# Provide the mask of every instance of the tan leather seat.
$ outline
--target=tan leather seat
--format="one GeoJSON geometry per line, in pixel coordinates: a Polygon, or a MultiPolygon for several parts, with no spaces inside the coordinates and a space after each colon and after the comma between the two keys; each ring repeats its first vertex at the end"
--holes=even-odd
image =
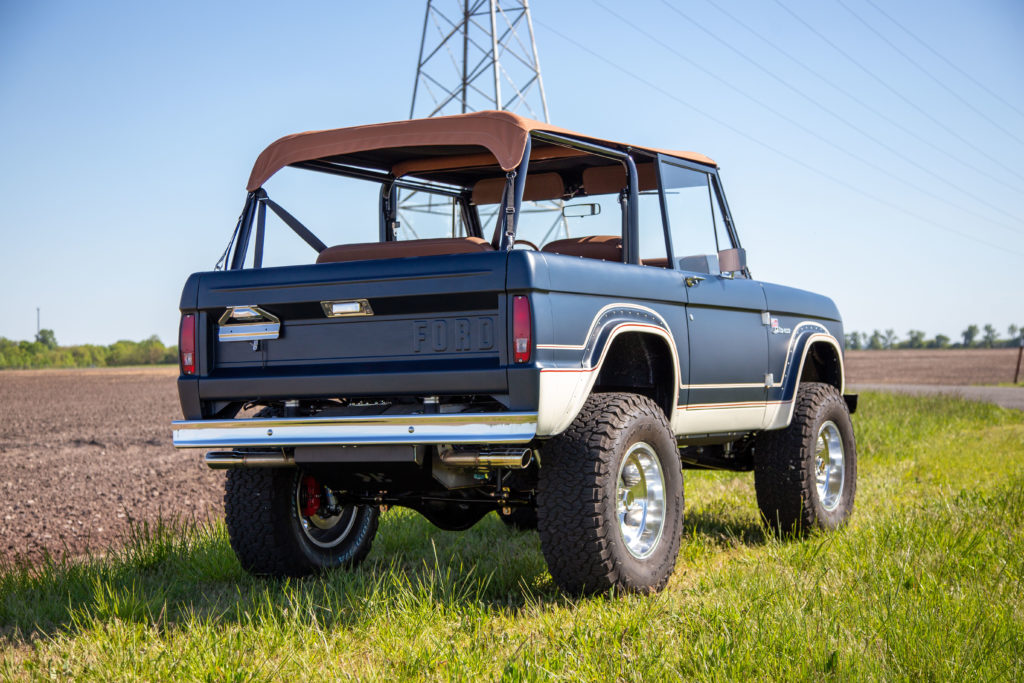
{"type": "Polygon", "coordinates": [[[576,238],[563,239],[550,242],[543,247],[543,252],[560,254],[600,260],[622,262],[622,239],[617,236],[599,235],[576,238]]]}
{"type": "Polygon", "coordinates": [[[484,252],[493,251],[493,247],[485,240],[475,237],[442,238],[376,243],[363,243],[333,246],[326,249],[317,256],[316,263],[330,263],[410,257],[484,252]]]}

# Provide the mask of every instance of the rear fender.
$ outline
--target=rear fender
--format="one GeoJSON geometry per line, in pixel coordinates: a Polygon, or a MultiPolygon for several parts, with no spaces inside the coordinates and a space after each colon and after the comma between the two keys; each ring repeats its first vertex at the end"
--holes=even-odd
{"type": "MultiPolygon", "coordinates": [[[[571,347],[580,351],[582,357],[578,366],[541,368],[540,377],[537,436],[553,436],[567,429],[581,409],[592,391],[616,339],[625,333],[648,335],[659,345],[664,344],[672,355],[671,406],[677,405],[681,374],[679,364],[679,356],[674,339],[664,318],[654,310],[637,305],[615,304],[603,308],[594,319],[583,344],[571,347]]],[[[540,343],[537,348],[545,348],[540,343]]]]}

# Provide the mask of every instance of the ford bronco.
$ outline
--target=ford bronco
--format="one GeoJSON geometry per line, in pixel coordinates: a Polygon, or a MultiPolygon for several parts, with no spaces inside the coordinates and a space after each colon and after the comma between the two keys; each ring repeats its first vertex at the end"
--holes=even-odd
{"type": "Polygon", "coordinates": [[[705,156],[603,140],[499,111],[296,134],[274,142],[258,157],[249,179],[245,205],[218,268],[190,276],[181,297],[179,396],[184,418],[172,426],[175,447],[207,449],[206,464],[226,471],[226,519],[231,544],[245,570],[263,575],[302,575],[332,567],[354,567],[368,555],[381,511],[393,505],[411,507],[443,530],[467,529],[492,510],[517,529],[537,529],[553,580],[567,592],[656,591],[664,587],[674,568],[683,529],[683,471],[694,467],[752,472],[763,522],[781,534],[836,529],[851,514],[856,488],[856,451],[851,418],[857,396],[844,395],[843,330],[837,307],[823,296],[752,279],[715,163],[705,156]]]}

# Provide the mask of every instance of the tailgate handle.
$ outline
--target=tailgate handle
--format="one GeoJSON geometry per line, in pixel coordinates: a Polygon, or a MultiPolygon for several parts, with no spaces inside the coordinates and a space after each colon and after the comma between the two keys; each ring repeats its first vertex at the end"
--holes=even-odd
{"type": "Polygon", "coordinates": [[[218,322],[218,341],[222,342],[237,341],[248,341],[279,338],[281,325],[279,318],[257,306],[251,305],[228,307],[218,322]]]}

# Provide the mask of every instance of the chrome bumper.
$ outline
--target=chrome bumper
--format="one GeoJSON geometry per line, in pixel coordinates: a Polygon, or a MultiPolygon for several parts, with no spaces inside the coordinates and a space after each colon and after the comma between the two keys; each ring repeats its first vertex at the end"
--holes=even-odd
{"type": "Polygon", "coordinates": [[[179,448],[266,447],[276,448],[321,445],[459,444],[527,443],[536,436],[537,413],[506,412],[502,413],[472,413],[397,415],[350,417],[325,417],[178,421],[172,422],[174,446],[179,448]]]}

